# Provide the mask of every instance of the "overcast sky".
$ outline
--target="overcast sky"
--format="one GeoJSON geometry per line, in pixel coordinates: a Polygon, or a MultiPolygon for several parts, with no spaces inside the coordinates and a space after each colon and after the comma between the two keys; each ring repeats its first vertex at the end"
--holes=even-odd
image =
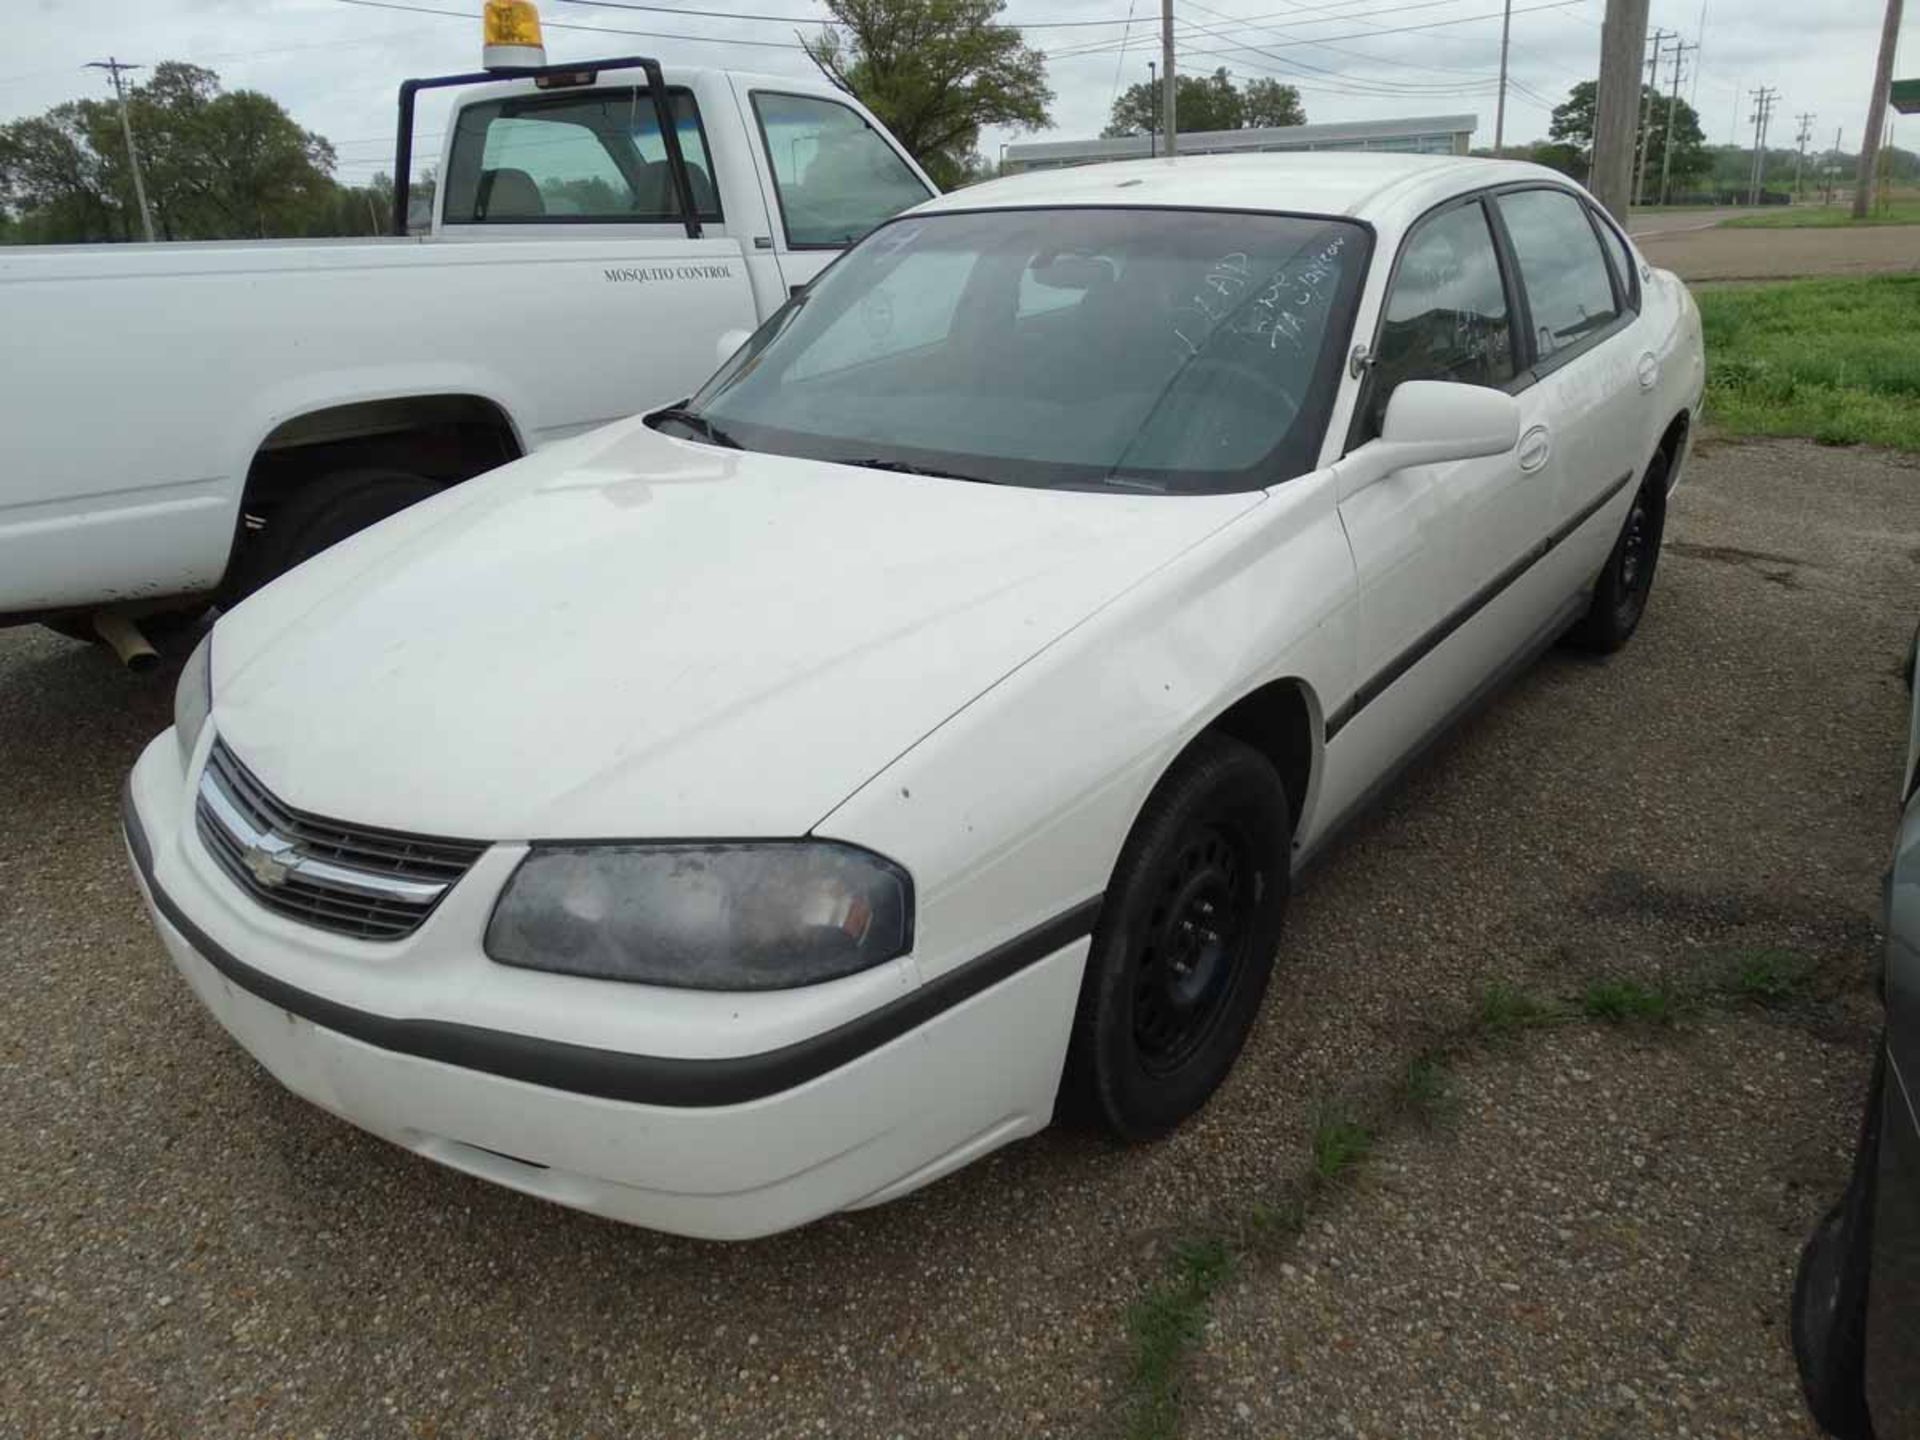
{"type": "MultiPolygon", "coordinates": [[[[347,0],[8,0],[0,67],[0,120],[39,112],[67,98],[105,93],[106,77],[81,65],[112,54],[124,61],[186,60],[214,68],[227,86],[261,89],[337,146],[342,181],[360,181],[391,164],[393,97],[399,78],[475,68],[479,59],[479,0],[403,0],[408,9],[375,8],[347,0]]],[[[1181,70],[1227,68],[1239,79],[1273,74],[1299,86],[1311,121],[1471,113],[1480,117],[1475,144],[1493,142],[1500,0],[1178,0],[1181,70]]],[[[1814,146],[1858,146],[1884,0],[1652,0],[1652,23],[1703,47],[1687,54],[1682,90],[1698,107],[1710,143],[1750,142],[1751,89],[1765,83],[1781,92],[1768,143],[1790,147],[1798,113],[1813,112],[1814,146]]],[[[826,11],[813,0],[659,0],[645,8],[580,0],[542,0],[550,60],[640,51],[673,62],[792,74],[811,70],[794,34],[815,30],[826,11]],[[792,20],[726,19],[743,12],[792,20]]],[[[1130,0],[1009,0],[1004,15],[1048,54],[1055,128],[1034,138],[1081,138],[1099,133],[1117,86],[1144,79],[1158,52],[1158,4],[1130,0]]],[[[1604,0],[1514,0],[1508,142],[1545,137],[1550,107],[1596,69],[1604,0]]],[[[422,146],[431,161],[446,101],[422,105],[422,146]]],[[[1920,73],[1910,15],[1897,74],[1920,73]]],[[[1907,119],[1895,138],[1911,147],[1920,137],[1920,119],[1907,119]]],[[[982,143],[991,157],[1013,135],[995,132],[982,143]]]]}

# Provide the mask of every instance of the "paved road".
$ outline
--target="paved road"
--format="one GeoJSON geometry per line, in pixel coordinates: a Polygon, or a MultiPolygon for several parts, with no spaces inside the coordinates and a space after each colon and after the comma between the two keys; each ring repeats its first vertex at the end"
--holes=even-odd
{"type": "Polygon", "coordinates": [[[1673,270],[1688,281],[1775,280],[1811,276],[1920,272],[1920,226],[1881,226],[1852,229],[1724,229],[1680,214],[1643,217],[1658,225],[1633,231],[1642,251],[1656,264],[1673,270]]]}
{"type": "Polygon", "coordinates": [[[1642,239],[1650,236],[1683,233],[1717,227],[1724,221],[1751,212],[1739,207],[1678,211],[1645,211],[1632,213],[1627,229],[1634,237],[1642,239]]]}
{"type": "MultiPolygon", "coordinates": [[[[1915,616],[1920,471],[1872,456],[1775,444],[1721,449],[1700,459],[1680,497],[1655,603],[1634,646],[1606,665],[1552,655],[1431,756],[1303,882],[1266,1012],[1235,1077],[1205,1114],[1166,1143],[1133,1151],[1050,1132],[894,1205],[746,1247],[691,1244],[591,1220],[428,1165],[285,1095],[201,1014],[148,932],[127,877],[114,814],[121,773],[168,714],[168,679],[130,679],[93,652],[33,630],[0,633],[0,971],[9,987],[0,1051],[6,1163],[0,1170],[0,1414],[21,1434],[649,1435],[1070,1436],[1112,1429],[1125,1397],[1127,1307],[1162,1270],[1168,1243],[1206,1218],[1244,1213],[1301,1174],[1314,1107],[1350,1084],[1393,1076],[1433,1026],[1467,1013],[1495,978],[1564,989],[1600,972],[1672,973],[1732,945],[1782,945],[1864,964],[1892,809],[1902,704],[1893,667],[1915,616]]],[[[1755,1310],[1697,1357],[1728,1385],[1768,1366],[1770,1405],[1786,1406],[1777,1310],[1755,1310]]],[[[1840,1173],[1839,1138],[1807,1159],[1797,1192],[1772,1196],[1771,1276],[1840,1173]]],[[[1638,1305],[1682,1305],[1685,1274],[1637,1273],[1638,1305]]],[[[1673,1202],[1710,1225],[1719,1193],[1706,1187],[1673,1202]]],[[[1835,1033],[1836,1065],[1858,1065],[1861,1036],[1835,1033]]],[[[1682,1114],[1698,1126],[1756,1125],[1750,1114],[1682,1114]]],[[[1636,1340],[1650,1369],[1659,1337],[1652,1326],[1636,1340]]],[[[1570,1109],[1555,1124],[1592,1125],[1591,1112],[1570,1109]]]]}

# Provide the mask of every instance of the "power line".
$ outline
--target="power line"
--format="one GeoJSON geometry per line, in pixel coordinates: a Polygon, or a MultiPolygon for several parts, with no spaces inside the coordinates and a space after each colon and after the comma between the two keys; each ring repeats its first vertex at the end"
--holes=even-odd
{"type": "MultiPolygon", "coordinates": [[[[1404,26],[1278,42],[1288,47],[1354,39],[1366,39],[1398,34],[1425,32],[1452,26],[1501,19],[1500,11],[1404,26]]],[[[1071,51],[1047,53],[1054,58],[1067,58],[1074,55],[1110,52],[1118,42],[1107,41],[1088,45],[1071,51]]],[[[1547,0],[1547,3],[1514,7],[1513,14],[1561,10],[1581,0],[1547,0]]],[[[1192,53],[1211,55],[1226,54],[1231,51],[1200,51],[1192,53]]],[[[341,0],[341,3],[373,3],[373,0],[341,0]]]]}
{"type": "Polygon", "coordinates": [[[1685,53],[1690,49],[1697,51],[1699,46],[1676,40],[1672,64],[1672,88],[1662,129],[1662,161],[1660,191],[1660,204],[1668,204],[1671,168],[1679,100],[1679,91],[1685,53]]]}
{"type": "MultiPolygon", "coordinates": [[[[662,32],[547,20],[542,20],[543,28],[672,40],[688,43],[703,43],[803,51],[805,47],[796,41],[775,41],[727,36],[705,36],[683,32],[662,32]]],[[[469,22],[482,19],[480,13],[438,9],[404,2],[404,0],[334,0],[338,3],[361,7],[440,16],[469,22]]]]}
{"type": "Polygon", "coordinates": [[[1760,87],[1752,92],[1757,103],[1752,117],[1755,128],[1755,143],[1748,204],[1758,204],[1761,191],[1764,185],[1765,159],[1765,137],[1771,116],[1772,106],[1778,95],[1776,87],[1760,87]]]}
{"type": "Polygon", "coordinates": [[[143,68],[139,65],[125,64],[110,55],[107,61],[88,62],[83,68],[97,68],[108,72],[117,99],[119,114],[135,191],[146,241],[155,242],[155,233],[134,138],[130,114],[121,80],[122,72],[130,72],[143,68]]]}
{"type": "Polygon", "coordinates": [[[1815,112],[1803,112],[1795,118],[1799,121],[1796,137],[1795,191],[1797,198],[1804,198],[1804,184],[1803,175],[1806,147],[1812,136],[1812,122],[1816,117],[1815,112]]]}

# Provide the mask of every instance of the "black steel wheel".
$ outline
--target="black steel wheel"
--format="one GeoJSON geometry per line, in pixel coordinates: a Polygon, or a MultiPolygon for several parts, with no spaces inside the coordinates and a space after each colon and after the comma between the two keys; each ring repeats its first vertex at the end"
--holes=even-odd
{"type": "Polygon", "coordinates": [[[1251,890],[1245,879],[1255,868],[1246,853],[1246,837],[1215,825],[1195,824],[1185,832],[1175,860],[1166,867],[1135,966],[1132,1021],[1135,1044],[1144,1070],[1158,1074],[1171,1072],[1190,1059],[1221,1019],[1238,967],[1242,964],[1253,913],[1251,890]]]}
{"type": "Polygon", "coordinates": [[[1117,863],[1092,943],[1062,1084],[1061,1114],[1131,1141],[1165,1134],[1203,1105],[1230,1070],[1256,1017],[1272,968],[1287,901],[1292,819],[1284,784],[1270,762],[1255,749],[1224,736],[1206,735],[1173,765],[1142,809],[1117,863]]]}
{"type": "Polygon", "coordinates": [[[1579,648],[1607,654],[1624,646],[1642,620],[1651,592],[1664,532],[1669,462],[1665,453],[1656,456],[1635,495],[1624,524],[1596,584],[1590,607],[1569,633],[1568,639],[1579,648]]]}

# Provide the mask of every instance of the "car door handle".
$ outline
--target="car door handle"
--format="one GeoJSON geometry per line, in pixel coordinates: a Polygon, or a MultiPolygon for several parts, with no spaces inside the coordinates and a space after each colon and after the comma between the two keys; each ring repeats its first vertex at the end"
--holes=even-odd
{"type": "Polygon", "coordinates": [[[1639,358],[1637,368],[1639,386],[1644,391],[1651,391],[1657,382],[1659,373],[1659,362],[1653,353],[1645,352],[1639,358]]]}
{"type": "Polygon", "coordinates": [[[1521,439],[1518,449],[1518,460],[1521,470],[1529,473],[1540,470],[1547,462],[1551,449],[1550,435],[1546,425],[1532,427],[1521,439]]]}

